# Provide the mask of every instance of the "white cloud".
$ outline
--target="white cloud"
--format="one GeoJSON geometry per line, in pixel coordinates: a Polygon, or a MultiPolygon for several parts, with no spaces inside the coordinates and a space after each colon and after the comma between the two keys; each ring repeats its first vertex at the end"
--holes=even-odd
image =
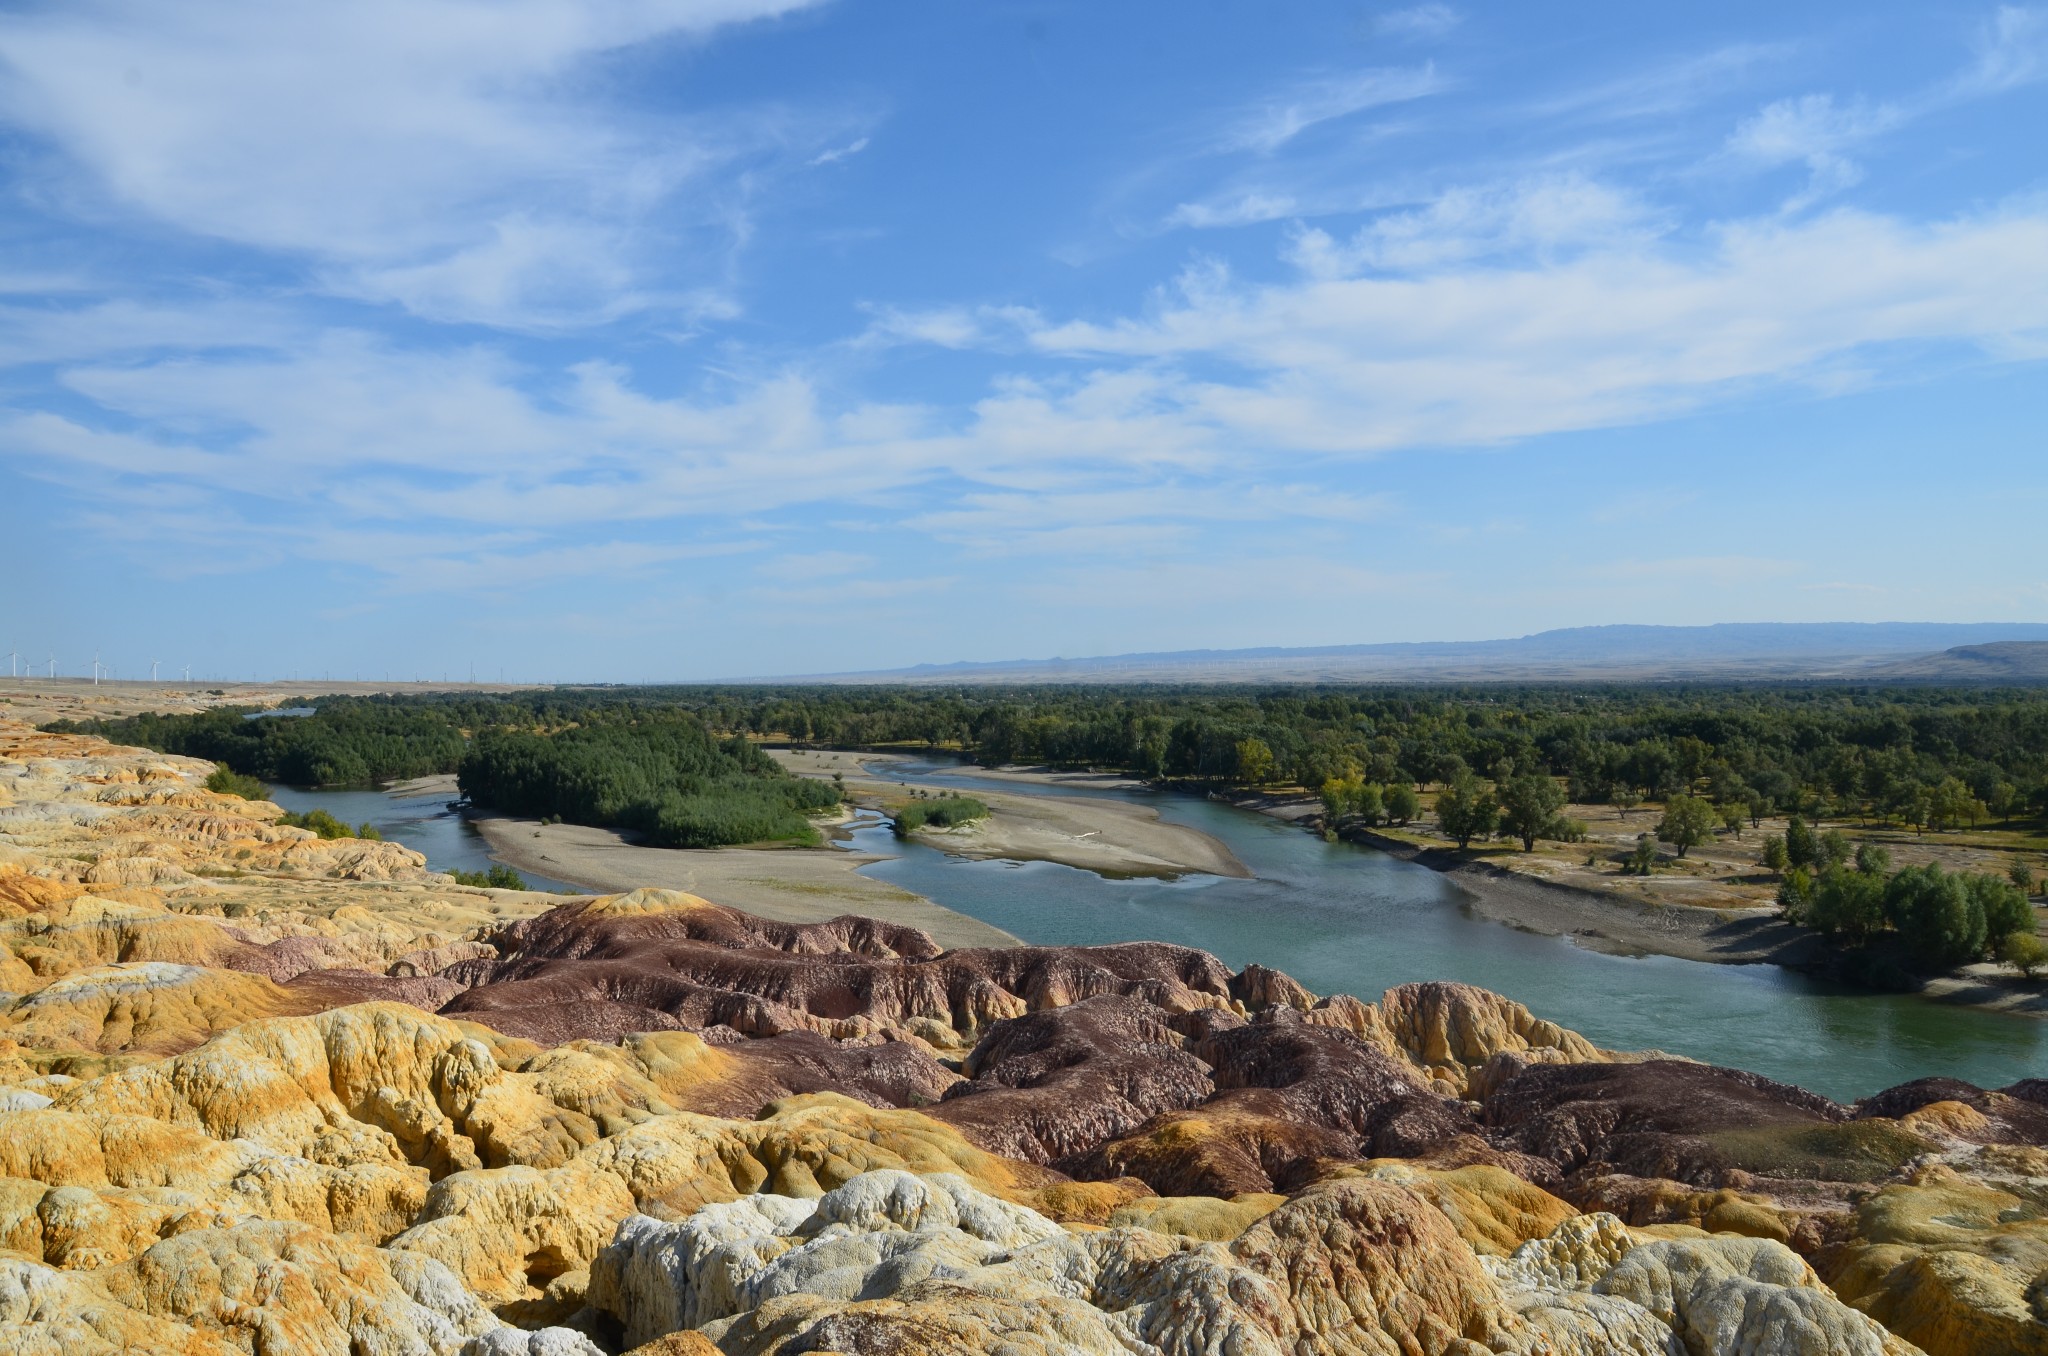
{"type": "Polygon", "coordinates": [[[1388,11],[1378,16],[1373,22],[1374,31],[1382,35],[1410,39],[1432,39],[1444,36],[1458,26],[1463,17],[1448,5],[1441,3],[1425,3],[1406,8],[1388,11]]]}
{"type": "Polygon", "coordinates": [[[1162,398],[1237,445],[1360,453],[1410,446],[1473,444],[1645,420],[1762,387],[1819,380],[1848,360],[1882,371],[1886,346],[1963,342],[1987,350],[2048,325],[2048,279],[2036,265],[2048,252],[2048,214],[2037,204],[1925,226],[1843,211],[1808,221],[1732,223],[1698,237],[1622,238],[1557,260],[1444,268],[1406,276],[1363,277],[1327,272],[1289,283],[1239,285],[1212,268],[1184,280],[1181,299],[1140,320],[1047,325],[1033,339],[1045,353],[1142,362],[1161,373],[1162,398]],[[1212,376],[1167,376],[1173,367],[1197,362],[1212,376]]]}
{"type": "Polygon", "coordinates": [[[1232,227],[1282,219],[1299,214],[1302,209],[1297,199],[1290,194],[1261,190],[1251,190],[1231,196],[1220,202],[1179,203],[1165,219],[1165,226],[1204,229],[1232,227]]]}
{"type": "Polygon", "coordinates": [[[1995,94],[2048,78],[2048,9],[2001,5],[1978,38],[1974,65],[1957,81],[1957,92],[1964,95],[1995,94]]]}
{"type": "Polygon", "coordinates": [[[1817,94],[1776,101],[1741,123],[1729,139],[1729,151],[1770,167],[1839,153],[1900,125],[1904,115],[1897,108],[1869,104],[1837,105],[1831,95],[1817,94]]]}
{"type": "Polygon", "coordinates": [[[847,144],[821,152],[806,162],[813,167],[822,166],[847,159],[865,150],[870,143],[870,138],[862,136],[847,144]]]}
{"type": "MultiPolygon", "coordinates": [[[[1476,245],[1437,254],[1399,233],[1329,250],[1323,266],[1282,282],[1241,283],[1217,266],[1191,271],[1172,299],[1145,316],[1098,324],[1013,315],[1013,337],[1068,374],[1002,378],[968,408],[839,401],[798,370],[735,383],[723,392],[657,396],[603,363],[539,369],[486,347],[426,353],[344,330],[282,341],[288,352],[233,350],[74,364],[60,371],[76,409],[19,413],[0,428],[0,458],[98,499],[112,486],[168,493],[177,513],[233,532],[254,513],[285,531],[380,533],[410,523],[431,531],[524,533],[518,553],[567,548],[592,530],[641,540],[668,523],[768,520],[799,505],[832,504],[981,553],[1179,549],[1211,526],[1253,522],[1359,524],[1388,510],[1381,496],[1333,491],[1308,457],[1367,457],[1394,449],[1484,444],[1648,420],[1791,384],[1823,392],[1844,373],[1875,383],[1928,344],[1975,345],[1996,359],[2032,354],[2025,337],[2048,333],[2048,210],[2038,203],[1922,227],[1855,212],[1656,235],[1631,210],[1543,208],[1503,190],[1499,206],[1441,211],[1435,220],[1465,222],[1476,245]]],[[[1599,202],[1583,185],[1561,201],[1599,202]]]]}
{"type": "Polygon", "coordinates": [[[513,0],[489,7],[464,0],[371,0],[349,5],[202,0],[162,6],[142,0],[86,0],[0,21],[0,109],[13,124],[48,139],[81,176],[77,189],[188,232],[308,258],[352,292],[418,305],[431,316],[574,323],[609,296],[632,302],[624,277],[639,264],[635,237],[651,211],[719,166],[791,134],[760,109],[744,120],[644,120],[610,111],[588,64],[603,54],[664,37],[699,38],[719,27],[782,14],[810,0],[513,0]]]}
{"type": "Polygon", "coordinates": [[[1221,138],[1219,148],[1271,154],[1310,128],[1377,107],[1423,98],[1448,88],[1431,63],[1412,68],[1378,68],[1312,79],[1263,102],[1242,114],[1221,138]]]}
{"type": "Polygon", "coordinates": [[[1597,247],[1612,248],[1648,238],[1654,213],[1635,196],[1581,175],[1565,174],[1491,187],[1452,189],[1420,209],[1381,215],[1360,229],[1348,242],[1339,243],[1319,229],[1301,229],[1292,243],[1289,257],[1306,272],[1323,277],[1343,276],[1367,269],[1401,271],[1431,270],[1480,258],[1533,253],[1542,256],[1597,247]]]}
{"type": "Polygon", "coordinates": [[[1737,158],[1768,168],[1802,162],[1810,172],[1806,188],[1785,204],[1788,211],[1797,211],[1854,185],[1862,179],[1862,168],[1845,153],[1904,124],[1911,115],[1897,106],[1864,104],[1838,105],[1830,95],[1818,94],[1774,102],[1738,125],[1727,142],[1727,151],[1737,158]]]}

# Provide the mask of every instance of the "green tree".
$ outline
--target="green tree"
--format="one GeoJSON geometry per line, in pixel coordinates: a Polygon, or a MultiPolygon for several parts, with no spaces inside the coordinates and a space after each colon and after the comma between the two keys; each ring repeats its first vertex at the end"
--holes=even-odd
{"type": "Polygon", "coordinates": [[[1565,792],[1554,779],[1546,775],[1532,773],[1515,777],[1503,786],[1500,793],[1501,825],[1506,832],[1520,840],[1525,851],[1532,851],[1534,843],[1551,824],[1565,804],[1565,792]]]}
{"type": "Polygon", "coordinates": [[[1818,864],[1822,870],[1840,866],[1849,861],[1853,851],[1846,837],[1840,830],[1830,830],[1820,836],[1818,843],[1818,864]]]}
{"type": "Polygon", "coordinates": [[[1988,940],[1982,907],[1973,907],[1974,901],[1960,878],[1944,873],[1937,863],[1900,870],[1887,885],[1884,898],[1885,914],[1919,958],[1932,967],[1945,968],[1975,959],[1983,954],[1988,940]]]}
{"type": "Polygon", "coordinates": [[[1264,740],[1254,737],[1238,740],[1235,746],[1235,772],[1237,781],[1246,785],[1262,785],[1272,782],[1277,764],[1271,748],[1264,740]]]}
{"type": "Polygon", "coordinates": [[[1822,872],[1812,888],[1810,900],[1801,912],[1805,923],[1821,932],[1842,937],[1849,945],[1862,945],[1885,926],[1884,883],[1879,876],[1837,865],[1822,872]]]}
{"type": "Polygon", "coordinates": [[[1399,782],[1389,788],[1386,800],[1386,812],[1391,821],[1399,825],[1406,825],[1420,813],[1421,805],[1420,798],[1412,784],[1399,782]]]}
{"type": "Polygon", "coordinates": [[[1499,807],[1491,790],[1469,771],[1459,775],[1437,796],[1436,811],[1441,831],[1455,841],[1461,850],[1468,848],[1472,838],[1492,835],[1498,821],[1499,807]]]}
{"type": "Polygon", "coordinates": [[[2008,866],[2008,879],[2025,894],[2030,895],[2034,894],[2036,881],[2032,870],[2024,860],[2016,858],[2008,866]]]}
{"type": "Polygon", "coordinates": [[[1985,935],[1995,941],[2017,931],[2034,931],[2037,925],[2034,911],[2025,894],[2008,881],[1987,873],[1971,873],[1962,877],[1964,887],[1972,899],[1973,906],[1983,914],[1985,935]]]}
{"type": "Polygon", "coordinates": [[[1889,874],[1891,866],[1891,857],[1888,850],[1878,845],[1865,842],[1856,849],[1855,863],[1857,872],[1883,878],[1889,874]]]}
{"type": "Polygon", "coordinates": [[[2025,978],[2032,979],[2043,966],[2048,964],[2048,946],[2044,944],[2038,935],[2030,931],[2009,933],[2000,943],[1999,952],[2001,960],[2017,969],[2025,978]]]}
{"type": "Polygon", "coordinates": [[[1787,858],[1791,866],[1813,868],[1819,864],[1820,854],[1818,838],[1810,827],[1801,817],[1794,815],[1788,820],[1785,841],[1787,858]]]}
{"type": "Polygon", "coordinates": [[[2009,824],[2012,810],[2018,798],[2016,789],[2010,782],[2000,781],[1993,785],[1985,799],[1985,803],[1992,814],[1998,817],[2002,824],[2009,824]]]}
{"type": "Polygon", "coordinates": [[[1746,809],[1753,829],[1760,828],[1762,817],[1770,811],[1770,801],[1760,792],[1751,789],[1746,798],[1746,809]]]}
{"type": "Polygon", "coordinates": [[[1789,855],[1784,838],[1776,834],[1765,837],[1762,847],[1760,860],[1766,869],[1779,873],[1784,873],[1790,865],[1789,855]]]}
{"type": "Polygon", "coordinates": [[[1988,809],[1959,778],[1949,776],[1930,789],[1927,813],[1928,826],[1938,832],[1953,829],[1966,823],[1974,825],[1988,815],[1988,809]]]}
{"type": "Polygon", "coordinates": [[[1657,828],[1657,839],[1674,845],[1677,856],[1683,858],[1691,847],[1710,838],[1718,819],[1713,807],[1703,798],[1680,794],[1670,797],[1666,804],[1665,813],[1657,828]]]}
{"type": "Polygon", "coordinates": [[[1354,800],[1354,807],[1359,816],[1370,827],[1378,825],[1386,816],[1384,788],[1376,783],[1364,783],[1359,787],[1354,800]]]}
{"type": "Polygon", "coordinates": [[[1624,869],[1633,874],[1647,876],[1652,873],[1659,856],[1655,841],[1650,834],[1645,833],[1639,835],[1624,869]]]}
{"type": "Polygon", "coordinates": [[[1739,802],[1729,801],[1716,806],[1716,812],[1723,827],[1739,840],[1747,815],[1746,806],[1739,802]]]}
{"type": "Polygon", "coordinates": [[[1815,882],[1808,868],[1801,866],[1794,866],[1787,869],[1776,896],[1777,902],[1791,921],[1804,923],[1815,892],[1815,882]]]}
{"type": "Polygon", "coordinates": [[[1641,804],[1642,796],[1632,789],[1623,788],[1615,790],[1610,798],[1617,809],[1619,817],[1626,818],[1630,810],[1641,804]]]}

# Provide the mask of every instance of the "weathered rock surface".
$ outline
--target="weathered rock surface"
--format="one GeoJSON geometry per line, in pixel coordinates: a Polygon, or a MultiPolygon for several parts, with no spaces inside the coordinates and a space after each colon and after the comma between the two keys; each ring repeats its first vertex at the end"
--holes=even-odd
{"type": "Polygon", "coordinates": [[[1913,1350],[1834,1297],[1800,1258],[1775,1242],[1743,1239],[1645,1241],[1609,1216],[1576,1217],[1491,1265],[1460,1248],[1447,1220],[1418,1195],[1390,1182],[1363,1178],[1313,1187],[1220,1242],[1127,1228],[1077,1235],[949,1177],[873,1171],[812,1202],[760,1195],[705,1209],[679,1224],[632,1216],[594,1264],[590,1295],[630,1347],[693,1329],[726,1354],[806,1350],[965,1352],[1235,1353],[1348,1352],[1801,1353],[1805,1356],[1884,1356],[1913,1350]]]}
{"type": "Polygon", "coordinates": [[[2026,1080],[2000,1092],[1926,1079],[1847,1106],[1734,1070],[1602,1050],[1503,997],[1456,983],[1403,985],[1374,1002],[1313,995],[1285,974],[1163,944],[944,952],[918,931],[860,918],[782,925],[668,890],[573,901],[457,887],[396,845],[323,841],[276,823],[276,808],[204,792],[205,764],[0,724],[0,1352],[505,1353],[854,1351],[1351,1352],[1927,1352],[2048,1351],[2048,1084],[2026,1080]]]}

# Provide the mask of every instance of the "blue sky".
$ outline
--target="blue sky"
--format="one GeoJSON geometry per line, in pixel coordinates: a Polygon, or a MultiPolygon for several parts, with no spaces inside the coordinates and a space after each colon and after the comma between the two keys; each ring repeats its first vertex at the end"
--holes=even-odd
{"type": "Polygon", "coordinates": [[[1577,624],[1746,620],[2041,620],[2048,610],[2048,8],[1954,5],[1104,4],[910,0],[369,0],[344,6],[260,0],[69,0],[0,8],[0,538],[0,641],[37,665],[220,675],[681,679],[1190,647],[1482,638],[1577,624]]]}

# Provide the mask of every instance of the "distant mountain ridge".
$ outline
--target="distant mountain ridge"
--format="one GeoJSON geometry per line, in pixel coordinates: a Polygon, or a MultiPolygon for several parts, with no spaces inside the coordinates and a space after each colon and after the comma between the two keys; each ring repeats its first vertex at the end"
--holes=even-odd
{"type": "Polygon", "coordinates": [[[1885,678],[1996,681],[2048,681],[2048,642],[2030,641],[2008,641],[1977,645],[1954,647],[1937,654],[1922,656],[1881,667],[1872,675],[1885,678]]]}
{"type": "MultiPolygon", "coordinates": [[[[1512,639],[1150,652],[1082,658],[922,664],[900,669],[809,676],[807,681],[991,682],[1496,680],[1589,678],[1832,677],[1908,678],[1920,675],[1902,670],[1910,662],[1931,662],[1939,652],[2037,646],[2048,653],[2048,623],[1726,623],[1703,626],[1614,625],[1557,629],[1512,639]]],[[[1976,678],[2038,676],[2019,659],[2002,669],[1994,658],[1958,661],[1976,678]]]]}

